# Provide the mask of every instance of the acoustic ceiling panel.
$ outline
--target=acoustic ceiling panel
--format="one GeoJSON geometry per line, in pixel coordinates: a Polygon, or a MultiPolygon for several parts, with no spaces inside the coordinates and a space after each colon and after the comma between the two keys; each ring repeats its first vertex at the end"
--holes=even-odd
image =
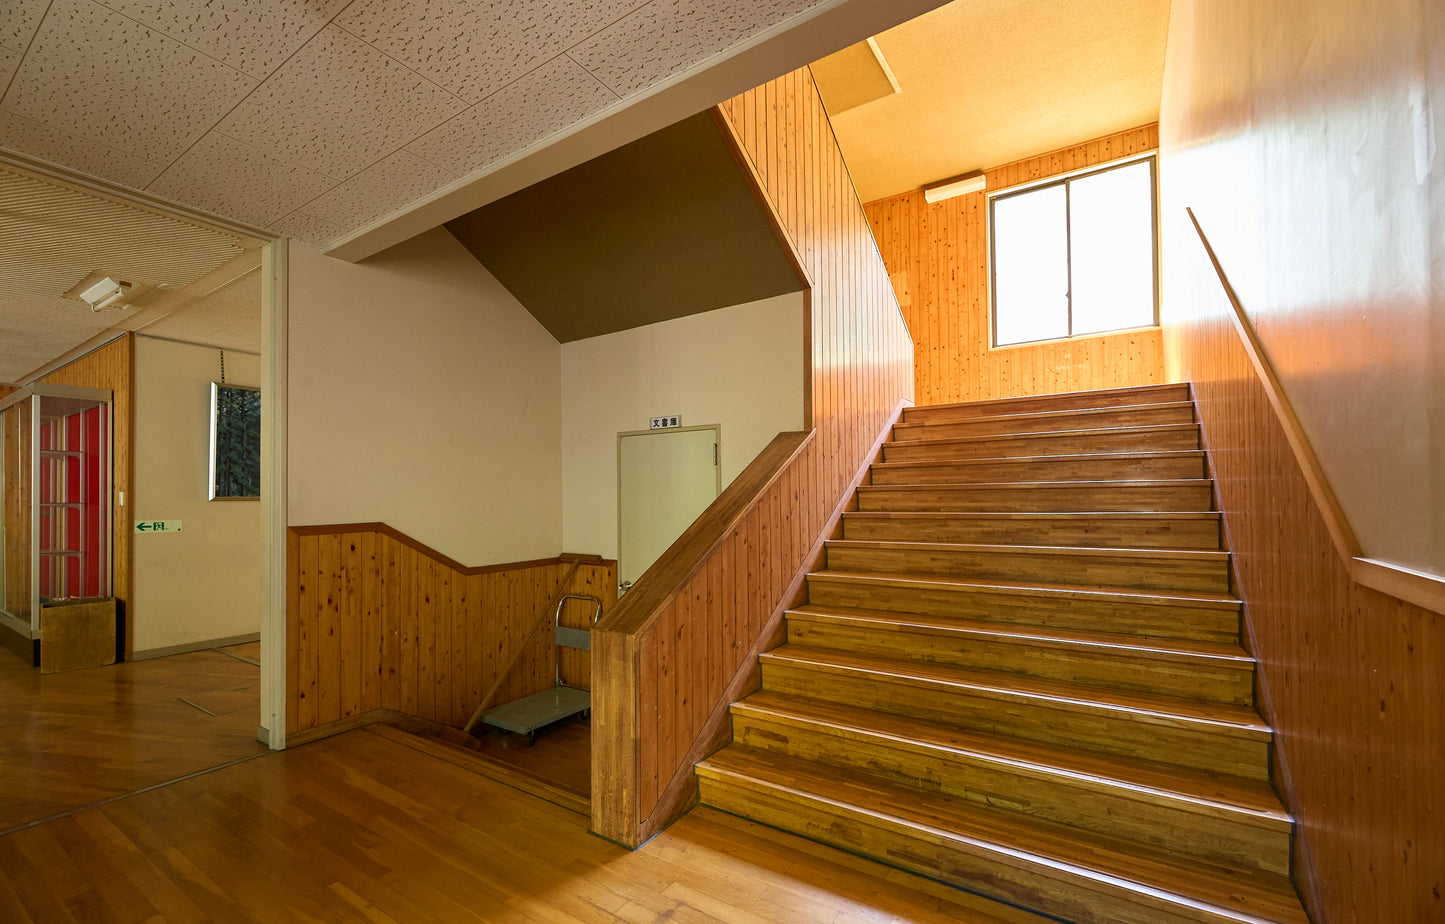
{"type": "Polygon", "coordinates": [[[408,0],[357,0],[336,20],[340,26],[473,105],[564,52],[568,48],[621,18],[648,0],[524,0],[431,2],[424,4],[425,15],[417,15],[417,4],[408,0]]]}
{"type": "Polygon", "coordinates": [[[139,311],[135,308],[94,311],[78,299],[62,295],[94,273],[107,274],[143,286],[154,286],[156,296],[182,287],[243,252],[258,248],[261,242],[200,225],[83,190],[57,184],[17,171],[0,169],[0,276],[5,282],[0,301],[0,381],[14,381],[139,311]]]}

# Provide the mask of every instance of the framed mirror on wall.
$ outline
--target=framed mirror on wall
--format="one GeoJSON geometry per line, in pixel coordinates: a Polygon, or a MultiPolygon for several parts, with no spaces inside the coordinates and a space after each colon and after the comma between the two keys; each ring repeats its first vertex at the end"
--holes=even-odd
{"type": "Polygon", "coordinates": [[[260,496],[260,462],[261,394],[259,388],[212,383],[210,390],[210,464],[208,496],[210,500],[258,500],[260,496]]]}

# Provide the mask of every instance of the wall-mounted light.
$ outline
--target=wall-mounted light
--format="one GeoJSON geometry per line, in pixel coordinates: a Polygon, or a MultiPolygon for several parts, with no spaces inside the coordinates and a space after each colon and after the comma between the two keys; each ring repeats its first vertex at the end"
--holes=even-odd
{"type": "Polygon", "coordinates": [[[132,283],[110,277],[106,277],[80,293],[79,297],[89,305],[94,312],[103,309],[118,304],[132,288],[132,283]]]}
{"type": "Polygon", "coordinates": [[[976,171],[924,188],[924,196],[927,203],[931,204],[961,195],[982,191],[986,188],[986,178],[983,171],[976,171]]]}

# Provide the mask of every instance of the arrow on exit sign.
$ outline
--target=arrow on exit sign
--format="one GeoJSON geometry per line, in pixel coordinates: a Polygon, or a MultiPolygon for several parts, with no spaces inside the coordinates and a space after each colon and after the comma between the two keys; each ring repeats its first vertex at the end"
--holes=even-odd
{"type": "Polygon", "coordinates": [[[135,532],[140,533],[163,532],[182,532],[182,520],[162,520],[160,521],[136,521],[134,525],[135,532]]]}

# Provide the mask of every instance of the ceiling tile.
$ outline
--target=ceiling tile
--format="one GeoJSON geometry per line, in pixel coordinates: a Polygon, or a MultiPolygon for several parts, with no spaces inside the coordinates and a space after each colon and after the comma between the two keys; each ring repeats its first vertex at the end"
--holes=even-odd
{"type": "Polygon", "coordinates": [[[271,228],[277,233],[303,242],[322,250],[345,234],[345,229],[316,218],[298,210],[283,218],[271,223],[271,228]]]}
{"type": "Polygon", "coordinates": [[[411,153],[400,151],[355,176],[307,204],[304,208],[309,215],[353,231],[437,189],[454,179],[455,175],[411,153]]]}
{"type": "Polygon", "coordinates": [[[7,86],[22,57],[22,52],[0,45],[0,93],[7,86]]]}
{"type": "Polygon", "coordinates": [[[220,123],[221,132],[338,179],[351,176],[466,108],[464,102],[336,26],[327,26],[220,123]]]}
{"type": "Polygon", "coordinates": [[[4,310],[0,312],[0,381],[13,381],[138,311],[131,308],[92,312],[82,301],[62,295],[95,270],[140,284],[180,288],[219,265],[257,246],[257,242],[85,190],[80,190],[7,169],[0,169],[0,278],[4,282],[4,310]]]}
{"type": "Polygon", "coordinates": [[[519,150],[597,112],[618,100],[616,96],[569,58],[563,56],[549,62],[408,146],[409,151],[459,174],[467,174],[519,150]]]}
{"type": "Polygon", "coordinates": [[[89,140],[4,111],[0,111],[0,136],[4,147],[30,157],[49,162],[71,170],[139,189],[151,182],[165,169],[165,164],[148,161],[143,157],[89,140]]]}
{"type": "Polygon", "coordinates": [[[88,0],[55,0],[4,98],[2,108],[54,127],[149,158],[169,162],[181,153],[257,85],[253,79],[88,0]]]}
{"type": "Polygon", "coordinates": [[[572,45],[641,6],[647,0],[357,0],[338,18],[336,23],[469,102],[476,103],[572,45]]]}
{"type": "Polygon", "coordinates": [[[655,0],[572,49],[571,56],[621,96],[635,93],[819,4],[817,0],[655,0]]]}
{"type": "Polygon", "coordinates": [[[49,4],[49,0],[7,0],[0,8],[0,46],[5,46],[23,52],[34,34],[49,4]]]}
{"type": "Polygon", "coordinates": [[[310,0],[306,2],[259,3],[252,0],[106,0],[107,6],[218,60],[259,79],[264,79],[327,23],[348,0],[310,0]]]}
{"type": "Polygon", "coordinates": [[[148,192],[263,228],[295,208],[296,204],[313,198],[336,183],[333,179],[279,159],[213,131],[205,137],[168,168],[159,178],[147,187],[148,192]]]}

